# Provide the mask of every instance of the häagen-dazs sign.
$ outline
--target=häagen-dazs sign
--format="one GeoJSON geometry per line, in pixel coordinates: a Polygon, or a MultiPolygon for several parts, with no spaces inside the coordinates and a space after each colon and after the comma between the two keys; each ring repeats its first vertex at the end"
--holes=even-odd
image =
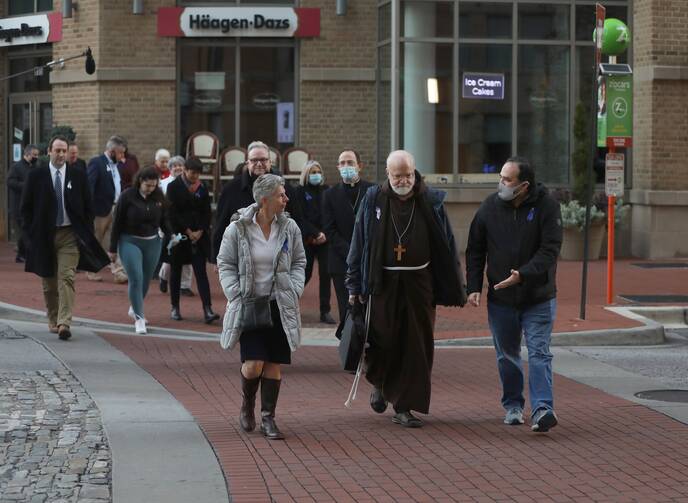
{"type": "Polygon", "coordinates": [[[62,18],[59,12],[46,14],[16,17],[0,19],[0,47],[9,46],[14,46],[58,41],[62,39],[62,18]]]}
{"type": "Polygon", "coordinates": [[[504,74],[482,73],[473,73],[465,72],[462,77],[462,97],[468,99],[481,99],[504,100],[504,74]]]}
{"type": "Polygon", "coordinates": [[[320,10],[311,8],[273,7],[167,7],[158,9],[158,35],[163,36],[188,37],[312,37],[319,36],[320,26],[320,10]]]}

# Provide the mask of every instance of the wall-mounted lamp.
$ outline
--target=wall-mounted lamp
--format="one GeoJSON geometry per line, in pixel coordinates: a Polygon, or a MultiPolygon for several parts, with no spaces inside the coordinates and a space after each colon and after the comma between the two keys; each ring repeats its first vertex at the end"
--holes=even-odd
{"type": "Polygon", "coordinates": [[[435,78],[427,78],[427,97],[428,103],[433,104],[439,104],[439,99],[438,80],[435,78]]]}
{"type": "Polygon", "coordinates": [[[144,14],[144,5],[143,0],[133,0],[132,13],[137,15],[144,14]]]}
{"type": "Polygon", "coordinates": [[[73,0],[63,0],[62,5],[62,17],[65,18],[72,18],[73,11],[76,11],[78,7],[77,3],[72,1],[73,0]]]}
{"type": "Polygon", "coordinates": [[[347,0],[336,0],[336,15],[338,16],[342,16],[346,15],[347,9],[347,0]]]}

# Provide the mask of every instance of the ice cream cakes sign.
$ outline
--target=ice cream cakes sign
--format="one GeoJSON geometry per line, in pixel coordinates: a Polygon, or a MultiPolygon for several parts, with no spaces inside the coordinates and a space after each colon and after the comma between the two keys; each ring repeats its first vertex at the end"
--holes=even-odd
{"type": "Polygon", "coordinates": [[[158,35],[180,37],[280,37],[284,38],[301,37],[317,37],[320,33],[320,10],[316,8],[264,7],[169,7],[158,9],[158,35]]]}

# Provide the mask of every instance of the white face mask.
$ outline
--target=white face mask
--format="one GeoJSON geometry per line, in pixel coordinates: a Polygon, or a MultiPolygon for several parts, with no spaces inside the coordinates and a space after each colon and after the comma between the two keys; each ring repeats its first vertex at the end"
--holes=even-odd
{"type": "Polygon", "coordinates": [[[413,186],[407,186],[399,187],[391,186],[392,189],[397,195],[404,196],[408,195],[413,189],[413,186]]]}
{"type": "Polygon", "coordinates": [[[498,197],[504,201],[511,201],[517,197],[520,193],[516,195],[516,190],[523,186],[523,183],[513,187],[506,186],[501,180],[498,185],[498,197]]]}

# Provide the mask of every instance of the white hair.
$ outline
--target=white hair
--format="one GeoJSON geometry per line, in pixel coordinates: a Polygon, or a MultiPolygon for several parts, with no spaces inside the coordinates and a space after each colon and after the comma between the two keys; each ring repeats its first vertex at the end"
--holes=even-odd
{"type": "Polygon", "coordinates": [[[254,199],[259,206],[260,206],[262,198],[271,196],[279,186],[284,186],[286,181],[280,176],[268,173],[258,177],[254,182],[252,191],[254,199]]]}
{"type": "Polygon", "coordinates": [[[170,169],[173,167],[178,165],[184,167],[186,162],[184,158],[185,157],[179,156],[181,155],[177,155],[175,156],[170,158],[168,162],[168,166],[170,169]]]}
{"type": "Polygon", "coordinates": [[[386,167],[389,168],[391,163],[397,162],[401,160],[405,162],[408,166],[415,170],[416,166],[415,159],[413,155],[407,151],[403,150],[395,150],[388,155],[386,162],[386,167]]]}
{"type": "Polygon", "coordinates": [[[166,149],[162,148],[156,151],[155,156],[155,161],[158,161],[165,157],[169,159],[171,156],[170,152],[166,149]]]}
{"type": "Polygon", "coordinates": [[[261,148],[266,150],[266,152],[270,152],[269,148],[264,142],[257,140],[250,143],[247,148],[247,155],[253,150],[257,148],[261,148]]]}

